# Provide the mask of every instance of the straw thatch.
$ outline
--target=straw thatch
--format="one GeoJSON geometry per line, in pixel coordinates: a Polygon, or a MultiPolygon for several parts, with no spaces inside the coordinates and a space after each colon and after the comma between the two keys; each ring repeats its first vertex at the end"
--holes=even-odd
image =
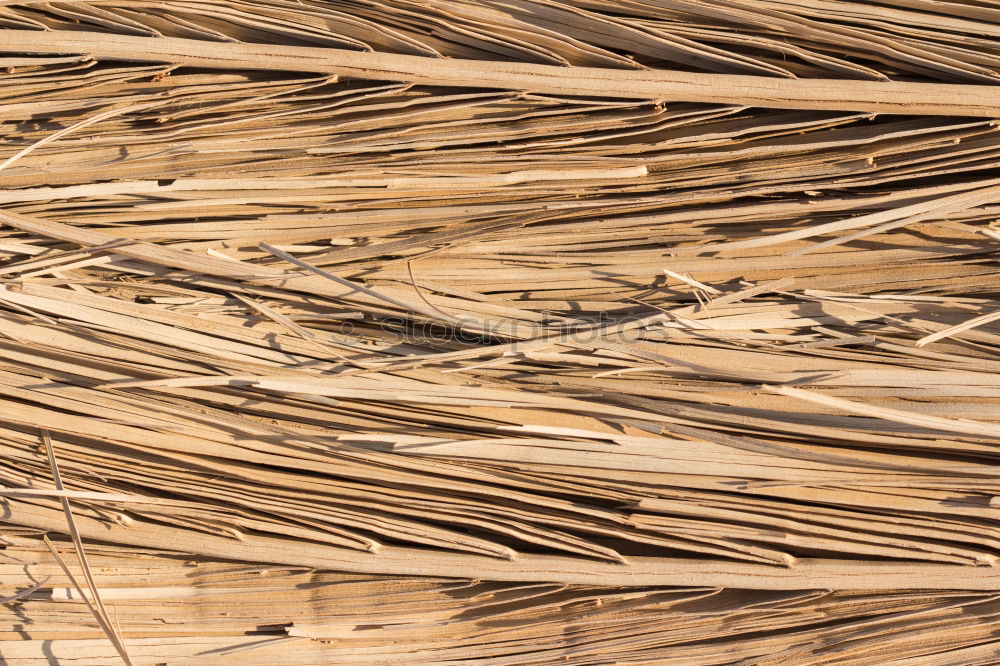
{"type": "Polygon", "coordinates": [[[0,660],[12,664],[546,664],[963,665],[996,663],[1000,652],[1000,264],[1000,4],[991,0],[617,0],[91,0],[85,2],[0,2],[0,584],[0,660]]]}

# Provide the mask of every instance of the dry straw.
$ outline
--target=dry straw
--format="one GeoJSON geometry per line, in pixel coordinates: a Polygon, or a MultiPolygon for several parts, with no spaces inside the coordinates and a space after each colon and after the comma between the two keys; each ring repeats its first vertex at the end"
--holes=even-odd
{"type": "Polygon", "coordinates": [[[1000,265],[1000,138],[1000,4],[991,1],[571,0],[189,0],[173,1],[0,2],[0,583],[0,658],[12,664],[660,664],[929,665],[994,663],[1000,626],[1000,265]]]}

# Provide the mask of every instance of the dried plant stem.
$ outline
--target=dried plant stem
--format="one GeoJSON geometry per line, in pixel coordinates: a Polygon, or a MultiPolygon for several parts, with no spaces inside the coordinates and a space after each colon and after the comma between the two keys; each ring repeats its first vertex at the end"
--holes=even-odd
{"type": "Polygon", "coordinates": [[[602,69],[446,59],[379,53],[362,53],[339,49],[275,45],[225,44],[178,38],[153,38],[65,31],[57,33],[15,30],[5,30],[5,49],[34,54],[61,54],[77,52],[104,59],[164,62],[200,67],[298,71],[340,75],[346,77],[477,88],[495,88],[557,94],[743,105],[776,108],[987,117],[1000,117],[1000,104],[995,87],[983,85],[827,80],[801,80],[735,75],[602,69]]]}

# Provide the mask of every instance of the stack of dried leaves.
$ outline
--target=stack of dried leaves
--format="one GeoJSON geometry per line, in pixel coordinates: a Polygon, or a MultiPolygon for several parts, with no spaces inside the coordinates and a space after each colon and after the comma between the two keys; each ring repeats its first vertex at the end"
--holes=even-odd
{"type": "Polygon", "coordinates": [[[1000,646],[1000,168],[1000,3],[993,0],[294,0],[0,2],[0,558],[2,659],[13,665],[70,664],[752,664],[963,665],[995,663],[1000,646]]]}

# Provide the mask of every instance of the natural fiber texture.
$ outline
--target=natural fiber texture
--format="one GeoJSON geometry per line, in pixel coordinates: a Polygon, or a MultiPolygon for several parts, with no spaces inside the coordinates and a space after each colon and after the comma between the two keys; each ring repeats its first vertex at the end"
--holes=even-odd
{"type": "Polygon", "coordinates": [[[13,665],[196,664],[986,664],[996,662],[1000,582],[1000,265],[1000,4],[994,2],[705,0],[256,1],[92,2],[0,2],[0,499],[2,659],[13,665]]]}
{"type": "Polygon", "coordinates": [[[620,70],[467,60],[459,61],[418,56],[357,52],[341,49],[271,45],[226,44],[166,37],[153,40],[143,37],[64,32],[10,31],[5,36],[11,49],[34,54],[64,53],[69,49],[107,60],[164,61],[186,66],[259,70],[290,70],[333,74],[368,79],[397,79],[422,84],[480,88],[504,88],[565,95],[583,95],[602,98],[643,98],[816,110],[849,110],[919,114],[1000,117],[1000,104],[993,86],[782,78],[678,72],[620,70]]]}

